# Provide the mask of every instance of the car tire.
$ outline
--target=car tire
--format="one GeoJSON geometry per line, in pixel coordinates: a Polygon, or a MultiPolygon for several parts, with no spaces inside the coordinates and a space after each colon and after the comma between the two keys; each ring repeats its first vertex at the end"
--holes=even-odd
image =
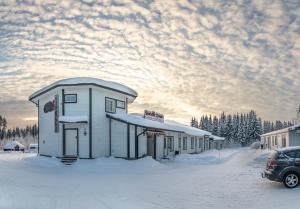
{"type": "Polygon", "coordinates": [[[299,176],[297,173],[293,172],[290,172],[286,174],[283,179],[283,183],[286,187],[291,189],[296,187],[298,186],[300,182],[298,181],[300,181],[299,176]]]}

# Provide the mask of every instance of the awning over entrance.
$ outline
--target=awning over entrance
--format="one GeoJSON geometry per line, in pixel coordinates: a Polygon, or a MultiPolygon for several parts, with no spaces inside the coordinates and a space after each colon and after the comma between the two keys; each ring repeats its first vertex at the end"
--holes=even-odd
{"type": "Polygon", "coordinates": [[[88,117],[86,116],[59,116],[59,122],[62,123],[88,123],[88,117]]]}

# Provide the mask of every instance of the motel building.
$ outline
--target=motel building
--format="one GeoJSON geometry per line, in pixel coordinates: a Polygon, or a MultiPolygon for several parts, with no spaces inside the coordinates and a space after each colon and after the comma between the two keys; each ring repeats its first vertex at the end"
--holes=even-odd
{"type": "Polygon", "coordinates": [[[224,138],[214,136],[210,133],[199,129],[173,122],[166,121],[163,115],[159,113],[151,111],[145,111],[143,115],[133,114],[128,114],[128,104],[132,103],[138,95],[136,91],[128,87],[118,83],[92,78],[82,77],[84,78],[73,78],[61,80],[54,83],[39,90],[30,96],[29,100],[38,106],[38,127],[39,125],[38,151],[39,155],[63,158],[69,156],[84,159],[91,159],[99,157],[111,156],[129,159],[136,159],[147,156],[151,156],[157,160],[165,158],[169,159],[178,154],[187,153],[199,153],[205,150],[215,148],[222,148],[223,144],[224,138]]]}
{"type": "Polygon", "coordinates": [[[300,146],[300,105],[297,111],[297,118],[293,120],[294,126],[289,127],[271,132],[261,135],[261,146],[264,148],[272,149],[288,147],[295,146],[300,146]]]}

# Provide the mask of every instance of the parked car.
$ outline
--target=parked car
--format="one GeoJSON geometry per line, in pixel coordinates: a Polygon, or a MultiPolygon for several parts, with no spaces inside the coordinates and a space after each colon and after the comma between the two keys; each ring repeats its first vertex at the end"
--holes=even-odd
{"type": "Polygon", "coordinates": [[[266,169],[263,171],[262,176],[263,178],[267,178],[272,181],[283,182],[284,185],[288,188],[294,188],[298,186],[299,185],[300,171],[300,147],[288,147],[290,148],[277,149],[272,152],[269,157],[267,162],[266,169]]]}

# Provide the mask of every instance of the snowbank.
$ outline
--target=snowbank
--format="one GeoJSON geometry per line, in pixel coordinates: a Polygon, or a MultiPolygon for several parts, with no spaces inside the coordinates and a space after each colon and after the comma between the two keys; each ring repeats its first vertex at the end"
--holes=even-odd
{"type": "Polygon", "coordinates": [[[209,150],[202,153],[196,154],[182,154],[175,157],[174,162],[177,163],[190,164],[194,164],[205,165],[222,163],[233,157],[236,153],[240,152],[241,147],[240,149],[225,149],[218,151],[220,150],[209,150]]]}

